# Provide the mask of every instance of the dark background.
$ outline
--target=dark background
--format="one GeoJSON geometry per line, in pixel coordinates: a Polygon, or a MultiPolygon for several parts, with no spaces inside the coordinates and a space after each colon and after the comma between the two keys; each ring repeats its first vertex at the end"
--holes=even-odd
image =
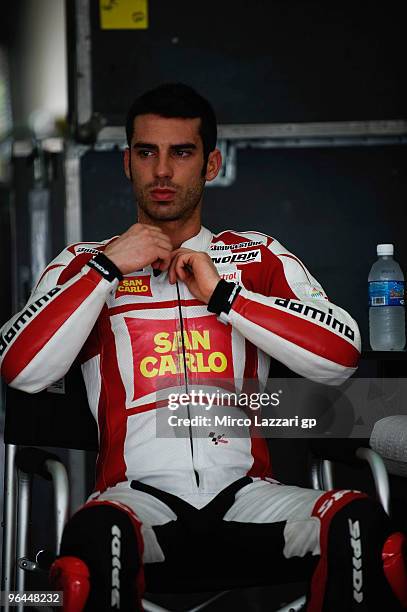
{"type": "Polygon", "coordinates": [[[122,125],[124,111],[135,96],[163,81],[182,80],[197,88],[213,101],[220,123],[267,123],[274,122],[385,119],[405,117],[405,23],[402,3],[391,1],[384,4],[316,1],[309,0],[223,0],[216,2],[199,2],[187,0],[148,0],[149,26],[147,30],[101,30],[99,24],[99,3],[91,0],[92,60],[94,110],[107,116],[109,125],[122,125]]]}

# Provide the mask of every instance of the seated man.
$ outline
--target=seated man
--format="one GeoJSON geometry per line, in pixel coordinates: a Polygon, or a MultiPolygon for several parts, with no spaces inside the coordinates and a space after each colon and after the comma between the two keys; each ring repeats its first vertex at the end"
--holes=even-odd
{"type": "Polygon", "coordinates": [[[333,612],[378,610],[395,611],[407,605],[406,581],[401,551],[403,536],[393,536],[389,520],[379,505],[362,493],[346,490],[324,492],[283,485],[272,479],[265,439],[229,436],[227,427],[198,436],[191,426],[186,437],[156,435],[156,417],[166,411],[165,393],[176,390],[186,393],[219,380],[257,379],[266,382],[270,355],[304,377],[337,385],[356,370],[360,349],[358,326],[345,311],[329,302],[322,288],[302,263],[276,240],[259,232],[226,230],[215,235],[200,224],[204,182],[214,180],[221,166],[214,113],[208,102],[186,85],[169,83],[144,94],[131,106],[126,123],[128,146],[124,155],[124,170],[132,185],[138,209],[138,222],[120,236],[98,243],[70,245],[47,267],[24,309],[3,327],[0,339],[2,375],[11,386],[36,393],[64,375],[76,358],[80,359],[91,409],[98,424],[100,443],[94,494],[65,527],[60,556],[51,569],[52,584],[64,590],[64,611],[142,610],[143,571],[166,563],[169,573],[201,585],[256,585],[309,578],[308,612],[333,612]]]}

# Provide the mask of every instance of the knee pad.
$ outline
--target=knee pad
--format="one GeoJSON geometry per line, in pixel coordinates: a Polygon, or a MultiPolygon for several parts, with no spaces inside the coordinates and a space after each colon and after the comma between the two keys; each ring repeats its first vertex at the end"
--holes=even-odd
{"type": "Polygon", "coordinates": [[[382,552],[383,567],[384,573],[394,593],[400,602],[404,609],[407,609],[407,545],[405,536],[400,532],[396,532],[388,537],[384,544],[382,552]]]}
{"type": "Polygon", "coordinates": [[[378,609],[394,612],[398,612],[402,609],[384,573],[382,557],[383,546],[392,531],[390,521],[380,504],[366,495],[350,491],[329,491],[318,500],[312,514],[319,518],[321,523],[320,543],[321,547],[321,557],[311,583],[309,612],[333,612],[345,610],[362,612],[378,609]]]}
{"type": "Polygon", "coordinates": [[[63,612],[83,612],[88,597],[90,588],[88,567],[82,560],[74,557],[59,557],[51,566],[49,573],[49,577],[52,588],[63,593],[63,612]]]}
{"type": "Polygon", "coordinates": [[[84,562],[89,570],[90,580],[90,592],[85,610],[90,611],[112,610],[133,611],[141,608],[141,597],[143,588],[142,553],[140,524],[131,512],[121,505],[107,502],[92,502],[78,511],[68,523],[64,531],[61,546],[61,556],[78,558],[84,562]]]}

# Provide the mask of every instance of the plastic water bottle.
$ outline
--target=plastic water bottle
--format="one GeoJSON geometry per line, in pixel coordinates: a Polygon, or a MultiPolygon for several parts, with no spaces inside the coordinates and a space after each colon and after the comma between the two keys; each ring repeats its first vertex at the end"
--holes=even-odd
{"type": "Polygon", "coordinates": [[[368,276],[369,292],[369,320],[370,344],[372,349],[385,351],[396,350],[403,350],[405,345],[405,319],[404,296],[404,275],[398,263],[393,259],[394,249],[393,244],[378,244],[377,249],[378,260],[373,265],[368,276]]]}

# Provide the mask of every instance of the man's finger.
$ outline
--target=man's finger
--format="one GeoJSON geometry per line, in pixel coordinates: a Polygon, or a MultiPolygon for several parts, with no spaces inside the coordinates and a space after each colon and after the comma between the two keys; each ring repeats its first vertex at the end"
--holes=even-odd
{"type": "Polygon", "coordinates": [[[194,253],[197,252],[191,249],[188,249],[184,247],[179,247],[179,248],[172,251],[171,258],[173,259],[182,253],[194,253]]]}
{"type": "Polygon", "coordinates": [[[169,271],[169,280],[172,284],[176,282],[177,278],[184,281],[184,277],[177,267],[181,259],[182,263],[191,253],[185,251],[181,252],[178,250],[174,257],[174,252],[170,254],[171,260],[169,271]]]}
{"type": "Polygon", "coordinates": [[[169,281],[173,285],[176,281],[176,275],[175,270],[174,270],[177,258],[179,254],[173,251],[170,255],[170,263],[168,271],[168,275],[169,281]]]}
{"type": "Polygon", "coordinates": [[[158,247],[157,252],[158,257],[156,258],[160,260],[160,264],[156,267],[163,271],[168,269],[171,261],[170,256],[170,252],[164,248],[159,248],[158,247]]]}
{"type": "Polygon", "coordinates": [[[184,281],[188,273],[189,274],[193,274],[193,270],[191,258],[191,253],[180,253],[176,259],[174,267],[174,271],[176,275],[180,280],[184,281]]]}
{"type": "Polygon", "coordinates": [[[163,248],[168,251],[169,254],[172,253],[172,245],[170,241],[165,239],[161,237],[156,237],[158,238],[154,238],[154,242],[159,248],[163,248]]]}
{"type": "Polygon", "coordinates": [[[156,226],[143,224],[137,226],[133,226],[131,234],[136,238],[143,235],[148,236],[152,239],[155,240],[159,238],[166,240],[170,244],[172,249],[172,244],[170,239],[166,233],[160,228],[156,226]]]}

